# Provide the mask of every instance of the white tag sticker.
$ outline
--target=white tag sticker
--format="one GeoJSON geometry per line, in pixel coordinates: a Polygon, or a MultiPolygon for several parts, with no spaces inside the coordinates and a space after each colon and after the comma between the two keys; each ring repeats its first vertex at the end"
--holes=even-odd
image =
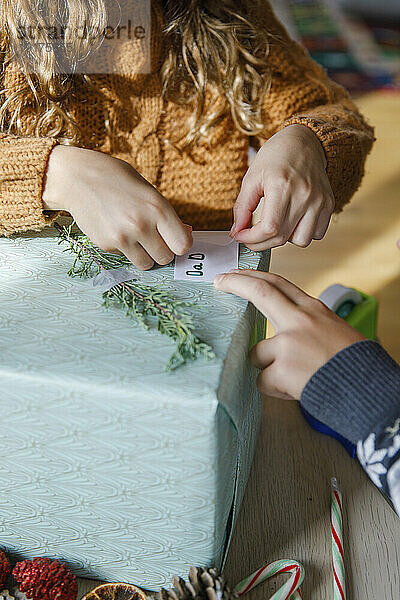
{"type": "Polygon", "coordinates": [[[106,270],[102,270],[94,277],[84,280],[79,280],[79,284],[75,279],[75,285],[70,286],[72,291],[78,293],[83,289],[88,290],[93,290],[97,293],[102,293],[109,290],[112,287],[118,284],[135,279],[140,278],[140,273],[134,270],[133,271],[133,266],[126,268],[123,267],[106,270]]]}
{"type": "Polygon", "coordinates": [[[103,270],[96,276],[90,280],[93,287],[97,288],[103,292],[108,290],[112,287],[121,283],[131,280],[135,278],[135,273],[125,268],[121,267],[107,270],[103,270]]]}
{"type": "Polygon", "coordinates": [[[175,261],[174,279],[177,280],[212,282],[217,274],[238,268],[239,244],[229,236],[229,232],[206,232],[202,231],[193,233],[194,242],[192,247],[187,253],[182,256],[176,256],[175,261]]]}

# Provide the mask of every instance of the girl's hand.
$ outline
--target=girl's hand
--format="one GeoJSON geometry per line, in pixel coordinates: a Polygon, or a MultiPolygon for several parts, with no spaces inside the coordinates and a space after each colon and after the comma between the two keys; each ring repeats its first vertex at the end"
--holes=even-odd
{"type": "Polygon", "coordinates": [[[176,254],[184,254],[192,245],[191,228],[183,224],[172,207],[157,190],[126,162],[99,152],[68,146],[59,145],[54,148],[50,156],[45,188],[43,194],[44,209],[55,210],[67,210],[74,218],[81,230],[101,249],[112,252],[122,253],[136,266],[141,269],[150,269],[156,261],[160,265],[168,264],[176,254]]]}
{"type": "Polygon", "coordinates": [[[299,400],[305,386],[315,372],[340,351],[348,346],[365,338],[318,300],[309,296],[292,283],[277,275],[250,270],[235,270],[226,274],[218,275],[213,284],[220,290],[238,295],[252,302],[256,307],[274,326],[276,335],[272,338],[259,342],[250,352],[250,360],[261,372],[257,381],[260,392],[278,398],[299,400]]]}
{"type": "Polygon", "coordinates": [[[234,208],[234,224],[230,234],[238,241],[245,243],[251,250],[262,250],[282,245],[289,241],[301,247],[307,247],[313,239],[322,239],[327,230],[334,207],[334,196],[325,170],[326,162],[323,148],[317,136],[305,125],[292,125],[283,129],[270,138],[261,148],[249,168],[243,180],[241,189],[234,208]],[[263,196],[264,198],[260,222],[251,227],[252,214],[263,196]]]}

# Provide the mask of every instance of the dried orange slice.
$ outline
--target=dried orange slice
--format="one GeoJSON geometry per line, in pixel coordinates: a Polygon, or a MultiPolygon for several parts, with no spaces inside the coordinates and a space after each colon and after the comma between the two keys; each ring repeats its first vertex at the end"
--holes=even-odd
{"type": "Polygon", "coordinates": [[[110,583],[108,584],[102,584],[86,594],[81,600],[149,600],[145,593],[140,589],[130,584],[118,583],[110,583]]]}

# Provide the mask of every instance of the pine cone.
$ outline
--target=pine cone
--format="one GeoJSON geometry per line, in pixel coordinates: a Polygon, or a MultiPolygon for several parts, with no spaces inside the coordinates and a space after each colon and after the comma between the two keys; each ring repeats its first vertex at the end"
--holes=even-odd
{"type": "Polygon", "coordinates": [[[53,561],[47,558],[35,557],[33,561],[27,560],[17,563],[13,570],[13,576],[18,583],[19,590],[26,593],[28,598],[34,600],[76,600],[78,589],[76,577],[65,565],[56,560],[53,561]]]}
{"type": "Polygon", "coordinates": [[[229,590],[220,574],[214,568],[206,569],[199,567],[190,567],[189,574],[189,583],[180,577],[175,576],[173,579],[173,588],[168,590],[161,588],[158,594],[158,600],[234,600],[238,598],[237,594],[229,590]]]}
{"type": "Polygon", "coordinates": [[[11,572],[11,565],[5,553],[1,550],[0,551],[0,589],[1,591],[4,587],[9,576],[11,572]]]}

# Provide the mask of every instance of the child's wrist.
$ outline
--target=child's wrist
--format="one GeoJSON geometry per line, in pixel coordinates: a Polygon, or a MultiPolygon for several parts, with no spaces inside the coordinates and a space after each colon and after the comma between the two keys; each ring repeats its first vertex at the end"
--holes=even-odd
{"type": "Polygon", "coordinates": [[[45,174],[43,185],[42,199],[44,210],[70,210],[65,199],[65,194],[63,193],[65,186],[63,182],[63,174],[65,178],[65,165],[66,167],[65,154],[72,148],[60,145],[56,145],[51,152],[48,163],[47,170],[45,174]]]}
{"type": "Polygon", "coordinates": [[[313,146],[319,154],[321,158],[323,168],[326,169],[327,161],[324,148],[319,138],[315,132],[311,128],[304,124],[299,123],[287,126],[286,129],[291,129],[297,136],[304,137],[308,144],[311,142],[313,146]]]}

